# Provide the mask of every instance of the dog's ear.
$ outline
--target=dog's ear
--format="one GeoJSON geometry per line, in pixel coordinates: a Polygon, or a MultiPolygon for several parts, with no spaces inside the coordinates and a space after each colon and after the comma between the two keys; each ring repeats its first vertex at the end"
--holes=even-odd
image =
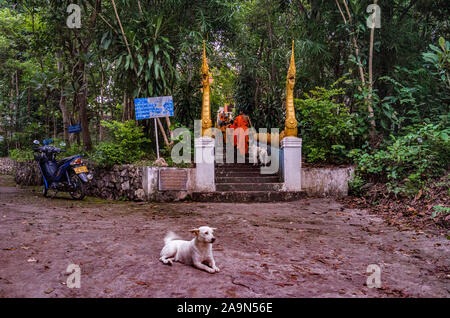
{"type": "Polygon", "coordinates": [[[196,236],[198,236],[200,230],[197,228],[193,228],[195,229],[191,229],[188,231],[192,233],[196,236]]]}
{"type": "Polygon", "coordinates": [[[211,229],[214,231],[218,229],[213,227],[211,229]]]}

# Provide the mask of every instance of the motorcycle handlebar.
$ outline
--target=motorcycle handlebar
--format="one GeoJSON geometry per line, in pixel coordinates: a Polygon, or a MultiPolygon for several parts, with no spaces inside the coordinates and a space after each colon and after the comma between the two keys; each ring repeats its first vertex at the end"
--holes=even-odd
{"type": "Polygon", "coordinates": [[[59,148],[52,146],[41,146],[43,147],[39,147],[33,148],[33,151],[37,152],[38,151],[42,151],[46,152],[55,153],[65,152],[66,151],[59,148]]]}

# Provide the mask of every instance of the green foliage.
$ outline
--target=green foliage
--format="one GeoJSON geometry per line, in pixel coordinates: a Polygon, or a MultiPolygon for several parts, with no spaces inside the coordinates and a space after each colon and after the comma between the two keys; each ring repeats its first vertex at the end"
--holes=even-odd
{"type": "Polygon", "coordinates": [[[109,167],[116,164],[132,163],[143,158],[146,155],[143,149],[150,140],[144,137],[142,130],[142,127],[136,125],[135,121],[127,121],[123,123],[116,121],[106,122],[108,121],[101,121],[102,125],[107,128],[108,128],[111,140],[100,143],[92,154],[91,158],[101,167],[109,167]]]}
{"type": "Polygon", "coordinates": [[[88,157],[89,155],[82,146],[76,143],[74,143],[69,146],[71,147],[65,147],[65,151],[64,156],[66,157],[76,155],[80,155],[83,157],[88,157]]]}
{"type": "Polygon", "coordinates": [[[438,176],[448,168],[448,159],[450,156],[450,127],[444,123],[440,124],[427,124],[419,126],[410,126],[405,135],[398,137],[394,136],[380,149],[371,154],[358,149],[352,150],[350,154],[358,165],[356,173],[359,179],[355,182],[355,186],[362,185],[361,179],[368,181],[386,181],[390,192],[407,196],[416,194],[422,187],[428,178],[438,176]]]}
{"type": "Polygon", "coordinates": [[[431,50],[422,54],[424,60],[432,65],[437,71],[435,74],[439,79],[443,81],[448,88],[450,88],[450,42],[446,41],[443,37],[440,37],[438,43],[439,41],[439,47],[432,44],[428,45],[431,50]]]}
{"type": "Polygon", "coordinates": [[[431,218],[435,218],[438,216],[444,216],[450,215],[450,207],[447,207],[439,205],[435,205],[434,207],[433,205],[433,211],[431,215],[431,218]]]}
{"type": "Polygon", "coordinates": [[[353,117],[350,113],[348,108],[342,103],[335,102],[339,96],[343,94],[343,90],[334,88],[328,89],[318,87],[314,90],[312,90],[302,99],[296,99],[295,104],[301,132],[300,133],[303,139],[303,152],[305,157],[308,162],[326,161],[328,162],[341,163],[346,161],[348,152],[351,148],[354,135],[358,133],[353,117]]]}
{"type": "Polygon", "coordinates": [[[23,149],[25,150],[17,149],[13,149],[9,151],[9,157],[14,160],[19,162],[23,162],[28,160],[32,160],[34,159],[33,152],[31,149],[23,149]]]}

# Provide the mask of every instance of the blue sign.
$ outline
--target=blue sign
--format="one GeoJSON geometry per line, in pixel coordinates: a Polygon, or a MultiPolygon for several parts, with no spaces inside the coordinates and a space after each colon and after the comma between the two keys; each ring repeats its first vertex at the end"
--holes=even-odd
{"type": "Polygon", "coordinates": [[[135,98],[135,114],[136,120],[142,119],[146,119],[160,117],[167,117],[174,116],[173,100],[172,96],[161,96],[163,97],[141,98],[135,98]]]}
{"type": "Polygon", "coordinates": [[[81,124],[75,124],[77,125],[68,126],[68,132],[70,133],[74,133],[81,132],[82,128],[81,130],[81,124]]]}

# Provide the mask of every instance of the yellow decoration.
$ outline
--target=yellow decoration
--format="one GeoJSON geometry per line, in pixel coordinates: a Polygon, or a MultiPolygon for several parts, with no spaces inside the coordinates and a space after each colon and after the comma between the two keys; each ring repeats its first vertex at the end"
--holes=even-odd
{"type": "Polygon", "coordinates": [[[203,43],[203,58],[201,70],[202,82],[203,87],[202,108],[201,116],[202,130],[202,136],[206,136],[205,132],[212,127],[211,113],[210,100],[210,80],[212,77],[209,71],[208,65],[207,63],[205,45],[205,40],[203,43]]]}
{"type": "Polygon", "coordinates": [[[286,85],[286,114],[285,129],[280,137],[288,137],[290,136],[297,137],[297,122],[295,114],[294,99],[294,94],[293,96],[295,81],[295,76],[296,72],[294,54],[294,41],[292,41],[292,50],[289,69],[288,71],[286,85]]]}

